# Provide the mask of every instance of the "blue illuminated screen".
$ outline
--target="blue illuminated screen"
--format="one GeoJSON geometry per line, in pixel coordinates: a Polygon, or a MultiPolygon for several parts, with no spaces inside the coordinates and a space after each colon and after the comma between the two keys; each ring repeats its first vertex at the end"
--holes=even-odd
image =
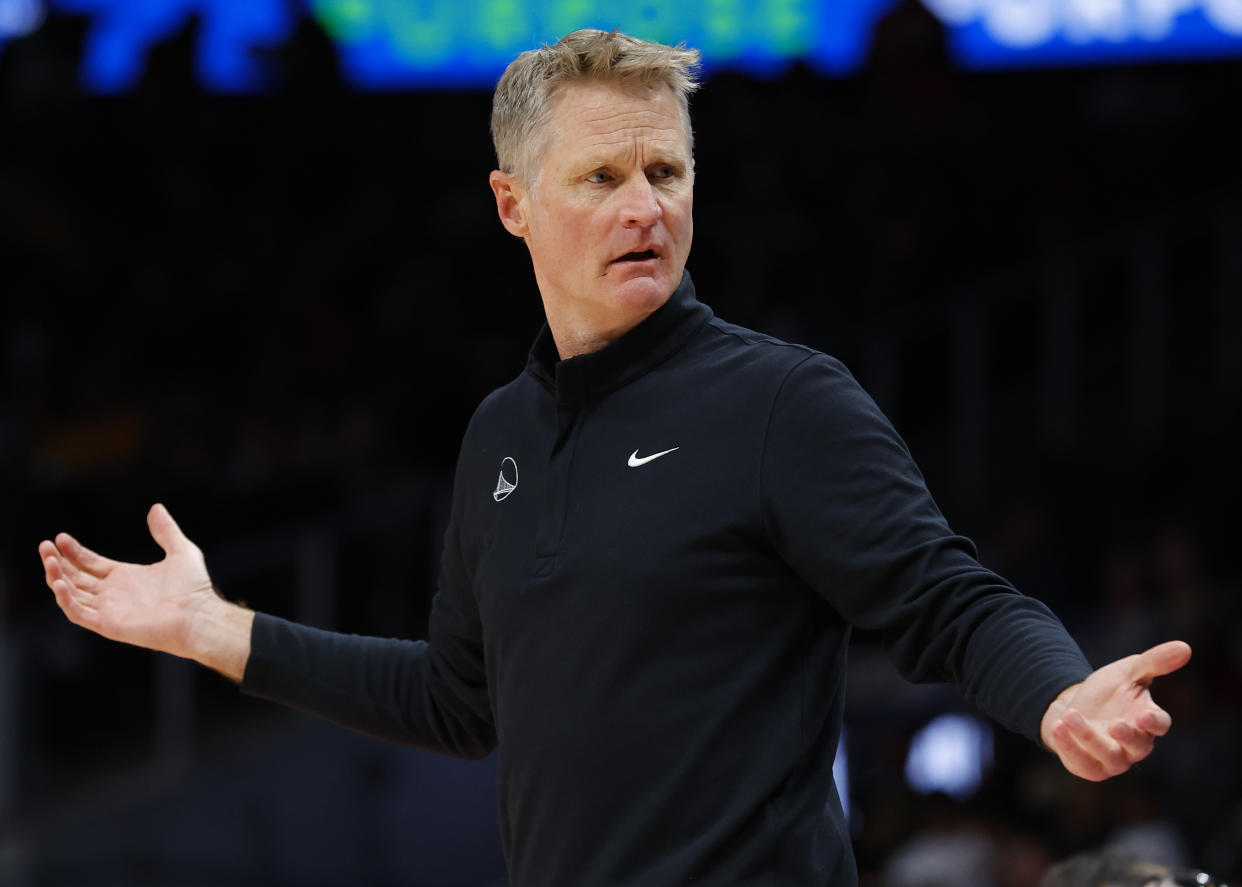
{"type": "Polygon", "coordinates": [[[959,799],[968,798],[979,789],[992,766],[993,740],[991,726],[976,717],[957,714],[946,714],[934,718],[913,737],[905,765],[904,775],[908,786],[922,794],[941,792],[959,799]]]}
{"type": "MultiPolygon", "coordinates": [[[[52,15],[83,15],[89,23],[80,74],[86,88],[103,92],[126,91],[140,79],[149,49],[198,18],[196,65],[199,78],[209,90],[258,92],[265,87],[264,69],[255,51],[279,46],[290,37],[299,14],[311,14],[336,43],[345,77],[360,89],[446,88],[490,88],[508,62],[518,53],[581,27],[617,28],[644,38],[674,43],[684,41],[702,51],[707,71],[725,67],[761,74],[779,73],[794,61],[803,61],[820,73],[836,76],[857,72],[864,64],[876,24],[899,0],[0,0],[0,53],[7,41],[35,31],[52,15]]],[[[951,55],[967,70],[1242,56],[1242,0],[923,0],[924,6],[944,24],[951,55]]]]}

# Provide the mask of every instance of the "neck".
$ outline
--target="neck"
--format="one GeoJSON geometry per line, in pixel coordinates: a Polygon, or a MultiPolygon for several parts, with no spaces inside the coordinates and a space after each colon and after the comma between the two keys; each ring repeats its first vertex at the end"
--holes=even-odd
{"type": "Polygon", "coordinates": [[[618,340],[643,322],[671,299],[678,287],[664,291],[639,283],[630,287],[615,287],[610,290],[583,295],[550,284],[536,267],[536,279],[548,325],[561,361],[597,351],[618,340]]]}
{"type": "Polygon", "coordinates": [[[626,319],[623,323],[616,325],[594,322],[588,319],[550,310],[545,301],[545,313],[560,359],[564,360],[598,351],[625,335],[653,313],[655,309],[626,319]]]}

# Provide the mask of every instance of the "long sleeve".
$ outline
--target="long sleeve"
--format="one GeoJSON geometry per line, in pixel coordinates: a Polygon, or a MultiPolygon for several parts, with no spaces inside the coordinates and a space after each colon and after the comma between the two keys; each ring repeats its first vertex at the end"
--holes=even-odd
{"type": "Polygon", "coordinates": [[[243,692],[294,707],[375,736],[460,757],[475,758],[486,756],[497,743],[484,669],[482,629],[458,542],[458,510],[456,502],[443,553],[439,589],[433,601],[427,641],[398,640],[332,633],[261,614],[256,617],[251,637],[251,652],[242,683],[243,692]]]}
{"type": "Polygon", "coordinates": [[[971,541],[950,531],[905,445],[880,410],[837,361],[814,353],[790,371],[773,406],[761,475],[763,506],[772,537],[785,560],[853,626],[879,630],[891,659],[903,675],[912,681],[951,681],[965,697],[1007,727],[1038,741],[1039,718],[1060,690],[1091,672],[1084,656],[1058,620],[1042,603],[1018,593],[1008,582],[980,565],[971,541]]]}

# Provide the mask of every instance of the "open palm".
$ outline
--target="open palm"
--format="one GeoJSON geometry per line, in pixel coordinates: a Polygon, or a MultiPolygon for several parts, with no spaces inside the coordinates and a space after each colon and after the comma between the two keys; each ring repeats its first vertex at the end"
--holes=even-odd
{"type": "Polygon", "coordinates": [[[111,639],[188,658],[196,617],[216,598],[201,550],[183,534],[165,507],[157,504],[150,509],[147,520],[151,535],[166,553],[158,563],[143,565],[113,560],[91,551],[65,532],[57,535],[54,542],[45,540],[38,545],[46,580],[63,612],[72,622],[111,639]]]}
{"type": "Polygon", "coordinates": [[[1120,774],[1151,753],[1155,739],[1169,731],[1172,718],[1152,700],[1149,688],[1155,678],[1175,671],[1190,661],[1191,647],[1180,641],[1168,641],[1141,653],[1119,659],[1095,671],[1081,683],[1068,688],[1054,702],[1044,717],[1043,740],[1070,772],[1094,782],[1120,774]]]}

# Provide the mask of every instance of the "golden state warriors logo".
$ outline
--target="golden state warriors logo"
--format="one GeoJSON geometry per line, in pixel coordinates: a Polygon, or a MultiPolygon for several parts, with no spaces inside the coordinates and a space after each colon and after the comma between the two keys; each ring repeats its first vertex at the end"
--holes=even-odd
{"type": "Polygon", "coordinates": [[[511,457],[505,457],[502,461],[499,475],[496,487],[493,493],[493,497],[496,502],[500,502],[506,498],[517,488],[519,479],[516,461],[511,457]]]}

